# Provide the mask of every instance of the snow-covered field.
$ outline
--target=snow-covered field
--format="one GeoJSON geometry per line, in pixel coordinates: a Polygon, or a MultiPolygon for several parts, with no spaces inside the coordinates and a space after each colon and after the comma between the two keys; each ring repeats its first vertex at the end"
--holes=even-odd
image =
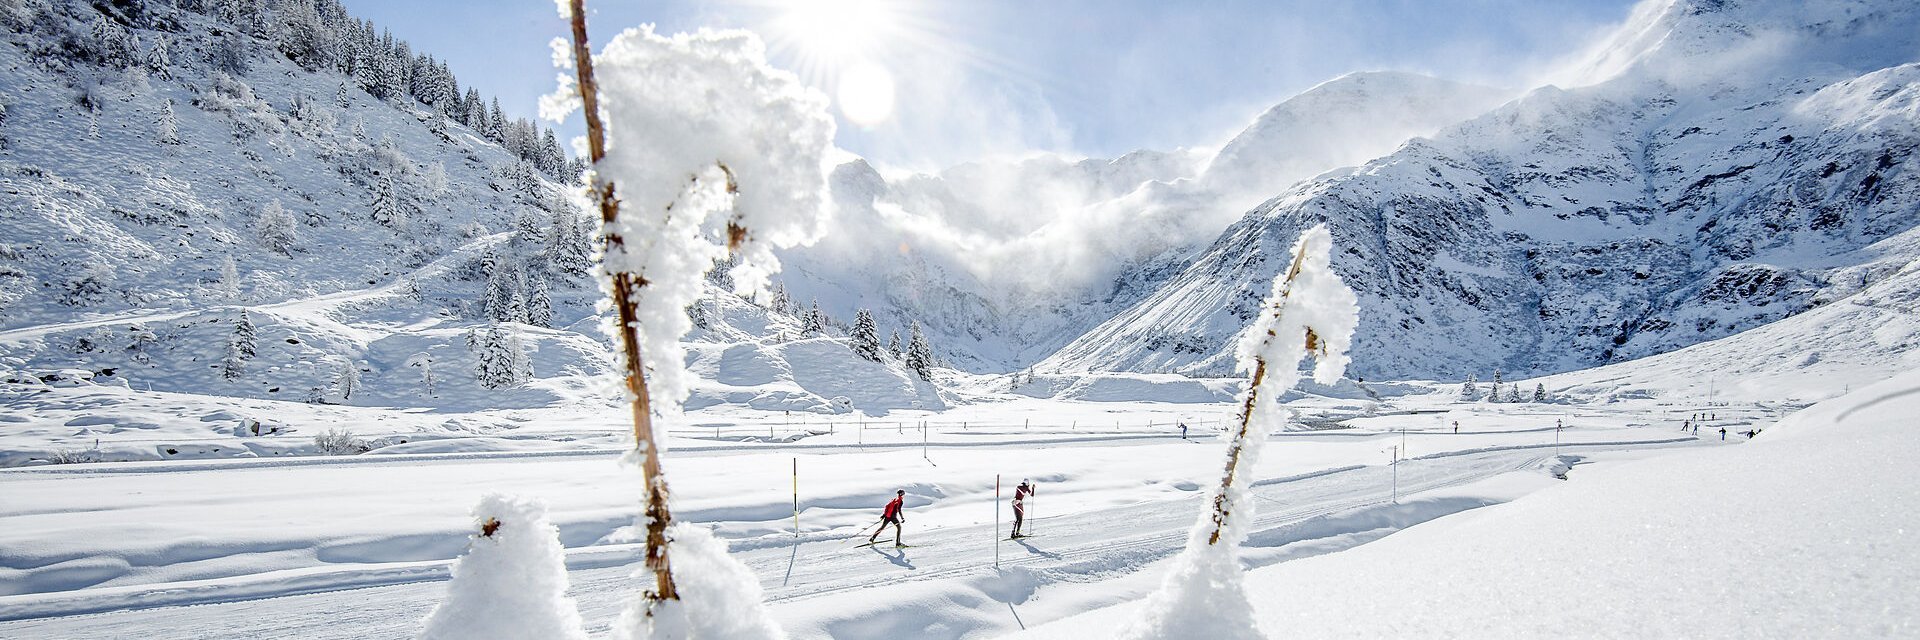
{"type": "MultiPolygon", "coordinates": [[[[979,637],[1008,632],[1137,597],[1153,584],[1158,564],[1178,549],[1222,458],[1215,427],[1230,405],[1029,400],[973,405],[928,416],[788,424],[784,412],[697,411],[671,431],[669,462],[677,518],[712,527],[758,575],[776,616],[795,637],[979,637]],[[854,548],[849,542],[896,488],[908,491],[908,549],[854,548]],[[1010,516],[994,493],[997,473],[1003,501],[1022,478],[1038,483],[1033,539],[1003,541],[1010,516]],[[793,530],[797,468],[799,531],[793,530]]],[[[135,625],[149,635],[205,633],[187,619],[216,620],[226,636],[409,637],[443,592],[448,561],[464,550],[473,525],[466,511],[484,492],[502,491],[545,500],[567,550],[574,591],[590,626],[602,630],[635,587],[638,554],[631,528],[638,504],[638,477],[607,448],[462,453],[449,445],[436,452],[390,455],[56,465],[0,471],[1,632],[26,637],[108,637],[135,625]]],[[[1365,406],[1317,396],[1294,403],[1332,429],[1280,433],[1256,473],[1260,513],[1247,560],[1257,567],[1358,545],[1422,521],[1509,500],[1558,483],[1569,465],[1639,458],[1655,452],[1721,445],[1713,427],[1771,421],[1780,411],[1751,405],[1716,407],[1719,419],[1697,438],[1678,428],[1694,406],[1649,402],[1585,405],[1460,403],[1447,388],[1365,406]],[[1388,464],[1402,442],[1411,459],[1388,464]]],[[[616,420],[571,427],[613,441],[616,420]]]]}

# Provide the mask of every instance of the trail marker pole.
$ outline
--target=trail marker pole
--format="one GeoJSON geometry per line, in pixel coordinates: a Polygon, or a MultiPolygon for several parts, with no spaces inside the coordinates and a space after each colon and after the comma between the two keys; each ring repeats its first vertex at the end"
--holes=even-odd
{"type": "Polygon", "coordinates": [[[797,456],[793,460],[793,505],[794,533],[796,538],[800,535],[800,531],[798,519],[798,504],[797,481],[797,456]]]}
{"type": "Polygon", "coordinates": [[[1001,478],[1000,474],[996,474],[995,486],[994,515],[994,527],[993,531],[994,543],[994,565],[996,569],[999,567],[1000,557],[1000,548],[998,536],[999,518],[999,508],[1001,493],[1001,478]]]}
{"type": "Polygon", "coordinates": [[[1392,478],[1393,476],[1391,499],[1392,503],[1397,504],[1397,468],[1400,461],[1401,454],[1401,450],[1399,446],[1393,446],[1392,460],[1390,465],[1393,469],[1392,478]]]}
{"type": "Polygon", "coordinates": [[[1555,439],[1555,453],[1556,459],[1560,454],[1560,449],[1561,431],[1563,427],[1563,420],[1557,418],[1556,422],[1555,439]]]}

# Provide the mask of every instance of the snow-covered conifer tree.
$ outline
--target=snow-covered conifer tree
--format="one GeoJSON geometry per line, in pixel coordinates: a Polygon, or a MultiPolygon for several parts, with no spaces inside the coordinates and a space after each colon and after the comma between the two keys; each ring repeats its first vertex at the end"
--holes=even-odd
{"type": "Polygon", "coordinates": [[[464,116],[461,122],[476,131],[484,131],[487,127],[487,114],[485,105],[480,95],[476,89],[470,87],[467,92],[465,100],[464,116]]]}
{"type": "Polygon", "coordinates": [[[482,302],[488,318],[494,322],[526,322],[527,318],[524,290],[515,265],[503,259],[497,261],[489,271],[488,287],[482,302]]]}
{"type": "Polygon", "coordinates": [[[164,34],[155,34],[151,44],[144,57],[143,63],[148,71],[159,77],[167,79],[171,78],[170,68],[171,64],[168,40],[164,34]]]}
{"type": "Polygon", "coordinates": [[[100,14],[95,19],[90,29],[89,44],[95,54],[102,63],[118,68],[126,68],[134,63],[133,35],[116,22],[100,14]]]}
{"type": "Polygon", "coordinates": [[[772,287],[770,298],[771,310],[777,313],[788,314],[792,304],[791,299],[784,286],[784,283],[775,283],[772,287]]]}
{"type": "Polygon", "coordinates": [[[499,99],[496,95],[491,102],[489,113],[484,134],[488,139],[498,143],[504,143],[506,139],[506,133],[509,123],[500,105],[499,99]]]}
{"type": "Polygon", "coordinates": [[[851,334],[851,347],[855,354],[864,359],[875,362],[881,362],[880,346],[877,334],[877,328],[869,310],[863,308],[857,311],[855,321],[851,334]]]}
{"type": "Polygon", "coordinates": [[[1519,388],[1518,383],[1509,386],[1509,389],[1506,402],[1511,403],[1518,403],[1522,402],[1522,399],[1519,388]]]}
{"type": "Polygon", "coordinates": [[[446,195],[449,190],[449,178],[444,163],[439,160],[428,164],[422,178],[422,186],[429,196],[438,197],[446,195]]]}
{"type": "Polygon", "coordinates": [[[800,333],[803,338],[817,337],[824,332],[823,317],[816,300],[814,300],[809,309],[802,313],[800,333]]]}
{"type": "Polygon", "coordinates": [[[391,229],[402,230],[406,227],[406,218],[392,170],[382,172],[374,187],[370,207],[370,216],[376,222],[391,229]]]}
{"type": "Polygon", "coordinates": [[[269,250],[289,257],[296,242],[296,224],[294,219],[281,205],[278,200],[272,200],[262,207],[255,222],[255,230],[264,246],[269,250]]]}
{"type": "Polygon", "coordinates": [[[897,329],[891,332],[887,348],[888,353],[895,359],[900,358],[902,354],[899,334],[897,329]]]}
{"type": "Polygon", "coordinates": [[[1470,401],[1475,401],[1479,399],[1478,387],[1476,377],[1469,373],[1461,387],[1461,390],[1459,395],[1461,400],[1470,401]]]}
{"type": "Polygon", "coordinates": [[[1245,590],[1237,547],[1251,531],[1254,502],[1249,490],[1267,432],[1284,426],[1289,416],[1279,401],[1300,379],[1299,361],[1310,356],[1315,360],[1313,379],[1326,386],[1338,382],[1350,360],[1347,353],[1357,321],[1357,298],[1330,267],[1331,235],[1323,224],[1306,230],[1294,247],[1291,267],[1275,278],[1273,289],[1252,326],[1240,337],[1237,368],[1250,376],[1250,383],[1243,395],[1239,429],[1228,445],[1225,474],[1189,535],[1185,549],[1174,559],[1161,586],[1144,603],[1137,616],[1117,634],[1124,639],[1145,640],[1194,637],[1214,640],[1263,639],[1245,590]]]}
{"type": "Polygon", "coordinates": [[[911,324],[911,335],[905,356],[905,363],[907,368],[923,380],[932,380],[931,370],[934,358],[930,347],[917,321],[911,324]]]}
{"type": "Polygon", "coordinates": [[[222,361],[222,371],[224,379],[235,380],[244,374],[245,362],[256,355],[256,340],[255,329],[247,312],[243,309],[236,320],[227,342],[226,354],[222,361]]]}
{"type": "Polygon", "coordinates": [[[510,327],[496,324],[480,330],[476,339],[470,335],[469,346],[475,349],[478,363],[476,377],[482,386],[489,389],[498,389],[516,386],[531,379],[531,365],[520,338],[510,327]]]}
{"type": "Polygon", "coordinates": [[[563,200],[553,207],[550,225],[547,231],[549,262],[559,274],[570,276],[586,275],[591,269],[593,253],[591,223],[580,216],[577,208],[563,200]]]}
{"type": "Polygon", "coordinates": [[[180,136],[172,98],[168,98],[163,101],[161,111],[157,120],[158,141],[164,144],[177,145],[184,143],[180,136]]]}
{"type": "Polygon", "coordinates": [[[251,63],[251,47],[241,34],[231,31],[215,43],[211,53],[211,62],[217,69],[233,75],[244,75],[249,71],[251,63]]]}
{"type": "Polygon", "coordinates": [[[527,323],[534,326],[551,328],[554,317],[549,289],[545,278],[536,274],[530,278],[527,286],[528,290],[526,309],[527,323]]]}
{"type": "Polygon", "coordinates": [[[1547,394],[1543,383],[1538,383],[1533,393],[1531,401],[1535,403],[1542,403],[1547,401],[1547,394]]]}
{"type": "Polygon", "coordinates": [[[545,505],[538,501],[494,493],[483,496],[472,512],[476,529],[466,552],[453,565],[445,599],[428,616],[420,640],[583,640],[587,639],[576,605],[566,594],[568,577],[558,529],[547,520],[545,505]]]}

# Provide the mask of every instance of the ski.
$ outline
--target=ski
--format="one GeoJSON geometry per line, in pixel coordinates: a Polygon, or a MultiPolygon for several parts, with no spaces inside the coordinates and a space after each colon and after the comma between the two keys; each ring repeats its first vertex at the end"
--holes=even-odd
{"type": "MultiPolygon", "coordinates": [[[[868,542],[855,545],[855,548],[875,546],[875,545],[884,543],[884,541],[880,541],[876,542],[868,542]]],[[[895,548],[908,548],[914,545],[895,544],[895,548]]]]}

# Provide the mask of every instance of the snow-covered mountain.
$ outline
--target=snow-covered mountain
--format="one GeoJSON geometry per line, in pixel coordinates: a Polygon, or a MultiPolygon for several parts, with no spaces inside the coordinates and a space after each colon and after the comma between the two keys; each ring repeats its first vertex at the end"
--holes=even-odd
{"type": "Polygon", "coordinates": [[[0,56],[0,329],[0,369],[79,369],[155,390],[265,399],[387,405],[516,406],[550,403],[555,396],[538,386],[496,392],[474,374],[489,352],[468,331],[504,322],[524,350],[511,378],[605,374],[604,350],[590,330],[598,290],[588,277],[592,224],[561,187],[576,170],[548,131],[488,109],[476,91],[461,94],[444,65],[350,17],[336,2],[290,3],[268,12],[256,3],[127,3],[31,2],[7,7],[0,56]]]}
{"type": "Polygon", "coordinates": [[[836,167],[831,181],[838,220],[819,244],[785,254],[787,290],[801,307],[816,301],[833,317],[849,319],[857,308],[873,308],[885,330],[921,322],[940,354],[956,366],[977,371],[1003,371],[1028,366],[1145,295],[1253,204],[1303,179],[1387,153],[1403,141],[1482,112],[1506,98],[1502,91],[1401,72],[1364,72],[1336,78],[1286,100],[1261,115],[1217,153],[1137,151],[1115,159],[1068,160],[1055,156],[969,163],[934,174],[887,175],[858,159],[836,167]]]}
{"type": "Polygon", "coordinates": [[[1907,244],[1882,243],[1920,223],[1920,180],[1907,168],[1920,139],[1920,10],[1901,0],[1782,3],[1703,1],[1655,3],[1639,11],[1582,69],[1592,84],[1570,90],[1549,86],[1366,164],[1289,188],[1249,213],[1154,294],[1082,336],[1040,365],[1043,370],[1111,370],[1225,374],[1230,370],[1231,338],[1244,327],[1299,231],[1324,220],[1342,248],[1333,261],[1363,300],[1352,371],[1368,377],[1457,377],[1494,371],[1560,372],[1655,354],[1754,328],[1846,297],[1895,273],[1920,255],[1907,244]]]}

